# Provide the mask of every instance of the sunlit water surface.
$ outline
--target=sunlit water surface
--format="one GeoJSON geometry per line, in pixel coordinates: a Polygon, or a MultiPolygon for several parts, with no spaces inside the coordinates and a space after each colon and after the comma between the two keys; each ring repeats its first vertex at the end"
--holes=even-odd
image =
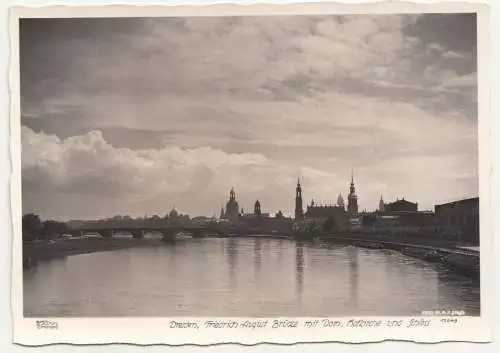
{"type": "Polygon", "coordinates": [[[404,256],[400,253],[386,250],[366,249],[322,243],[298,243],[288,240],[244,238],[208,239],[179,240],[175,245],[161,245],[157,247],[141,247],[124,250],[79,255],[40,264],[24,272],[24,312],[27,317],[48,317],[187,316],[248,316],[252,317],[279,316],[338,316],[419,315],[421,311],[448,308],[466,311],[468,315],[479,315],[479,285],[474,281],[453,273],[439,265],[404,256]]]}

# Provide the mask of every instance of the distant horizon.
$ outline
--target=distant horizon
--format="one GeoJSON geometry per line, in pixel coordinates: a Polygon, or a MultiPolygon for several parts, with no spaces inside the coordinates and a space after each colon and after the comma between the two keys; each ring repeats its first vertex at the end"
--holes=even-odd
{"type": "MultiPolygon", "coordinates": [[[[175,208],[179,213],[181,215],[186,215],[190,217],[190,219],[197,217],[202,217],[211,218],[214,216],[219,219],[220,214],[220,210],[209,215],[205,214],[197,214],[193,215],[183,212],[177,208],[174,207],[167,210],[163,213],[146,213],[142,215],[120,214],[114,214],[106,216],[102,216],[95,218],[75,218],[67,219],[45,218],[41,217],[42,220],[52,220],[68,222],[71,221],[87,221],[109,219],[118,216],[123,216],[121,217],[129,216],[133,219],[138,219],[148,217],[159,216],[163,218],[169,214],[171,210],[175,208]]],[[[458,198],[442,202],[436,203],[430,208],[421,208],[418,201],[405,199],[405,197],[397,198],[393,200],[388,200],[384,199],[385,204],[391,203],[400,200],[404,200],[417,203],[419,212],[435,212],[434,207],[437,205],[445,204],[450,202],[459,201],[470,199],[479,198],[479,196],[471,196],[473,197],[462,198],[458,198]]],[[[280,210],[285,218],[294,218],[294,214],[284,212],[280,209],[276,210],[266,210],[265,207],[262,211],[263,214],[268,214],[272,219],[280,210]]],[[[337,203],[322,203],[322,201],[314,199],[315,205],[320,206],[333,206],[337,203]]],[[[378,208],[360,208],[359,213],[367,212],[369,213],[378,211],[378,208]]],[[[253,214],[253,207],[248,209],[243,208],[246,214],[253,214]]],[[[311,201],[304,203],[303,209],[305,210],[311,205],[311,201]]],[[[32,212],[27,212],[23,214],[34,213],[32,212]]]]}
{"type": "Polygon", "coordinates": [[[346,200],[352,171],[361,210],[376,210],[381,194],[387,203],[403,197],[417,203],[422,210],[434,210],[434,205],[479,196],[477,116],[477,26],[475,13],[454,14],[354,15],[152,18],[100,18],[20,19],[22,178],[23,213],[38,213],[43,219],[76,220],[105,218],[120,214],[135,217],[146,214],[166,214],[174,207],[184,214],[218,216],[232,186],[243,209],[253,211],[253,203],[259,198],[264,212],[293,215],[296,178],[301,178],[304,209],[311,199],[335,203],[340,192],[346,200]]]}

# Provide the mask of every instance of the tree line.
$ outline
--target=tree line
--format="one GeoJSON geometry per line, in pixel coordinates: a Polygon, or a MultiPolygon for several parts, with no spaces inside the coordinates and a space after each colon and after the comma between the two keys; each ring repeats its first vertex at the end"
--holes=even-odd
{"type": "Polygon", "coordinates": [[[32,213],[27,213],[22,218],[22,231],[23,241],[44,240],[51,239],[60,236],[65,233],[69,233],[69,229],[66,223],[52,220],[48,220],[42,221],[39,215],[32,213]]]}
{"type": "MultiPolygon", "coordinates": [[[[75,220],[67,222],[61,222],[53,220],[47,220],[43,221],[40,216],[34,213],[27,213],[22,218],[22,231],[24,241],[43,240],[53,239],[69,232],[71,227],[83,227],[88,226],[90,229],[93,226],[134,226],[149,225],[153,226],[162,223],[162,224],[166,222],[170,215],[161,216],[157,215],[146,217],[133,218],[127,215],[118,215],[109,218],[96,220],[91,222],[87,221],[81,221],[75,220]]],[[[179,217],[189,217],[187,216],[179,215],[179,217]]]]}

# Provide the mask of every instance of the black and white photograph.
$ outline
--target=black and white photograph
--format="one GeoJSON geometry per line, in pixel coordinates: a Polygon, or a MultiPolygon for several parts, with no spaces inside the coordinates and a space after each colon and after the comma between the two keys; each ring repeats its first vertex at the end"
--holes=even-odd
{"type": "MultiPolygon", "coordinates": [[[[480,217],[481,221],[478,92],[478,13],[356,13],[215,16],[29,17],[18,19],[20,156],[22,236],[22,272],[22,315],[26,318],[184,318],[187,326],[200,317],[223,318],[250,318],[257,329],[268,318],[281,318],[283,327],[292,325],[294,318],[418,317],[422,326],[427,317],[480,317],[482,308],[480,278],[480,217]]],[[[352,319],[346,325],[365,325],[352,319]]]]}

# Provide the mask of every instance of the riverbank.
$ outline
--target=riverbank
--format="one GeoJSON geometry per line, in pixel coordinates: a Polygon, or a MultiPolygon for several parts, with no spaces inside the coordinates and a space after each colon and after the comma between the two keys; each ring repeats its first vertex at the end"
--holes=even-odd
{"type": "Polygon", "coordinates": [[[459,246],[473,245],[469,244],[460,243],[456,241],[425,237],[406,235],[397,235],[378,233],[367,233],[351,231],[349,232],[326,234],[321,235],[320,238],[329,239],[348,238],[362,241],[385,242],[407,244],[411,244],[417,246],[427,246],[439,248],[455,249],[459,246]]]}
{"type": "Polygon", "coordinates": [[[458,273],[460,273],[472,278],[478,279],[480,275],[480,259],[479,252],[475,253],[471,251],[468,253],[458,248],[467,245],[454,242],[436,239],[421,238],[404,236],[390,236],[386,235],[364,234],[347,233],[345,234],[333,234],[320,236],[319,238],[329,241],[367,248],[395,250],[406,256],[420,259],[429,262],[439,263],[458,273]]]}
{"type": "Polygon", "coordinates": [[[95,238],[87,237],[89,238],[71,239],[60,239],[52,241],[36,242],[23,242],[23,267],[29,267],[37,262],[50,260],[75,255],[97,252],[111,251],[131,248],[141,246],[156,246],[163,243],[161,239],[141,238],[143,239],[125,238],[95,238]]]}

